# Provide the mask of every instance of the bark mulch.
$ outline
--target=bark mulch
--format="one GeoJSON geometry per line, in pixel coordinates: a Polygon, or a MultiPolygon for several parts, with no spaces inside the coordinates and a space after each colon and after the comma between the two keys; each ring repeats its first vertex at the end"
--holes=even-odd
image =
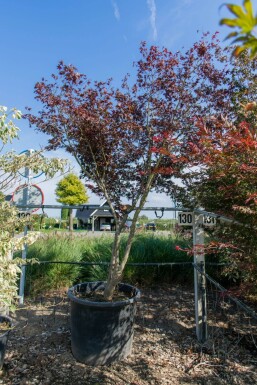
{"type": "Polygon", "coordinates": [[[203,347],[196,341],[194,321],[194,298],[192,290],[178,285],[162,287],[142,289],[142,296],[138,308],[133,349],[133,354],[123,361],[110,366],[92,367],[76,362],[72,355],[70,344],[69,303],[64,292],[56,292],[35,300],[27,300],[24,308],[17,311],[17,325],[10,335],[3,369],[0,378],[0,384],[9,385],[129,385],[166,385],[170,384],[181,385],[197,384],[206,385],[241,385],[257,384],[257,356],[256,351],[248,346],[242,346],[228,334],[219,335],[222,341],[215,341],[211,339],[203,347]],[[230,355],[225,352],[224,346],[229,346],[230,355]]]}

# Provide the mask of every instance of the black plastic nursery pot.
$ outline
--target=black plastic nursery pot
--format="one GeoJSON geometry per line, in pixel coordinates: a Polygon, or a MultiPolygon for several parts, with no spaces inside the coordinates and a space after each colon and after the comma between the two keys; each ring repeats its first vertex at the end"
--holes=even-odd
{"type": "Polygon", "coordinates": [[[10,317],[6,316],[0,316],[0,370],[1,370],[3,366],[5,353],[8,339],[11,327],[12,327],[12,321],[10,317]],[[10,329],[7,330],[1,329],[1,324],[7,324],[10,329]]]}
{"type": "Polygon", "coordinates": [[[136,304],[137,300],[140,296],[140,291],[129,284],[118,284],[118,290],[126,295],[127,299],[116,302],[94,302],[89,299],[80,297],[85,293],[90,293],[94,291],[103,291],[106,282],[88,282],[76,285],[68,290],[68,296],[71,302],[71,342],[72,352],[76,360],[86,364],[95,366],[109,364],[127,357],[131,353],[134,330],[134,320],[136,312],[136,304]]]}

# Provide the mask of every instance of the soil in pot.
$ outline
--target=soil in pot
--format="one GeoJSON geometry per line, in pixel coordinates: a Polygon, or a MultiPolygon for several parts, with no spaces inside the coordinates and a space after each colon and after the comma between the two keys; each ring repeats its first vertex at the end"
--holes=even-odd
{"type": "Polygon", "coordinates": [[[134,321],[136,310],[136,302],[140,294],[139,290],[130,285],[122,284],[118,284],[118,300],[115,302],[106,302],[96,300],[104,288],[105,282],[90,282],[81,284],[75,286],[68,291],[68,295],[71,301],[71,334],[72,352],[74,356],[78,361],[91,365],[106,365],[122,359],[126,357],[131,353],[132,347],[134,327],[134,321]]]}

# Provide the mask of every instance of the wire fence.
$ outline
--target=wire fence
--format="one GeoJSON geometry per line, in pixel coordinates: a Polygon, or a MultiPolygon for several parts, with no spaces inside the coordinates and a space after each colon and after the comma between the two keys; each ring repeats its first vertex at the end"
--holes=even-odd
{"type": "Polygon", "coordinates": [[[257,314],[253,309],[237,298],[207,274],[204,274],[206,281],[207,311],[208,338],[207,342],[204,346],[212,352],[215,356],[226,359],[230,357],[234,354],[240,355],[245,349],[257,356],[257,314]]]}

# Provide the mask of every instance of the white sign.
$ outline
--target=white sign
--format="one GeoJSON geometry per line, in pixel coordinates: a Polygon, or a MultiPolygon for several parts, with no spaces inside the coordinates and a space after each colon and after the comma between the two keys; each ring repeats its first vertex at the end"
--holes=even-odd
{"type": "MultiPolygon", "coordinates": [[[[17,187],[14,192],[12,196],[12,201],[17,205],[39,205],[43,204],[44,200],[44,196],[43,192],[40,187],[34,184],[31,185],[25,184],[17,187]]],[[[33,208],[35,209],[28,209],[30,210],[25,209],[26,212],[31,211],[29,212],[34,212],[38,210],[38,208],[33,208]]]]}
{"type": "Polygon", "coordinates": [[[203,217],[203,225],[206,226],[210,226],[208,227],[215,226],[216,226],[216,217],[213,217],[205,214],[203,217]]]}
{"type": "MultiPolygon", "coordinates": [[[[178,224],[182,226],[193,226],[195,220],[194,215],[196,215],[192,212],[179,212],[178,215],[178,224]]],[[[200,215],[200,220],[198,223],[200,222],[201,223],[205,226],[209,227],[216,226],[216,217],[206,214],[202,215],[200,215]]]]}
{"type": "Polygon", "coordinates": [[[193,226],[194,222],[194,213],[192,212],[179,212],[178,215],[178,224],[184,226],[193,226]]]}

